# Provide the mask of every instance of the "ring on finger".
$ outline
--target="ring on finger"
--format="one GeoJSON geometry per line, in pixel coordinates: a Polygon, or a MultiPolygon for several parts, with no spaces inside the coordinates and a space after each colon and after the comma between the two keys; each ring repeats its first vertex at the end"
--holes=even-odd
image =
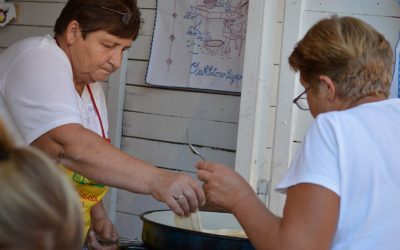
{"type": "Polygon", "coordinates": [[[181,195],[173,195],[173,197],[175,200],[179,200],[185,197],[182,193],[181,195]]]}

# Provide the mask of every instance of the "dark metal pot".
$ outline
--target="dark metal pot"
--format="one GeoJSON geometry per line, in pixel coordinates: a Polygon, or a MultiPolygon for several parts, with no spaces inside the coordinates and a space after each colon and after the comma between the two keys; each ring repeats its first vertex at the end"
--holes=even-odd
{"type": "MultiPolygon", "coordinates": [[[[247,238],[220,235],[211,233],[200,232],[176,227],[173,212],[168,210],[149,211],[140,216],[143,222],[142,239],[145,245],[153,249],[196,250],[255,250],[247,238]]],[[[210,230],[226,229],[237,230],[242,230],[240,225],[232,214],[224,213],[199,211],[200,215],[202,228],[210,230]]]]}

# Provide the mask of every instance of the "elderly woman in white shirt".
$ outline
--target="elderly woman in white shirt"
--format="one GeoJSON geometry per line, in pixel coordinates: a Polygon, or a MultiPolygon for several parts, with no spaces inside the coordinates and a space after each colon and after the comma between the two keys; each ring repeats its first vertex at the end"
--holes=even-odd
{"type": "Polygon", "coordinates": [[[400,243],[398,239],[400,200],[390,195],[400,191],[400,160],[398,156],[400,148],[400,99],[388,99],[392,73],[393,54],[390,45],[381,34],[364,22],[355,18],[334,16],[317,22],[297,44],[288,61],[294,70],[299,72],[304,91],[294,102],[303,110],[309,110],[315,119],[308,131],[299,153],[294,158],[287,174],[277,186],[277,190],[287,194],[282,218],[273,214],[261,202],[248,184],[240,175],[220,164],[201,161],[198,165],[198,177],[206,183],[204,187],[208,201],[233,213],[242,225],[254,246],[258,249],[305,249],[309,250],[336,249],[382,249],[391,250],[400,249],[400,243]],[[300,97],[306,95],[306,103],[299,103],[300,97]]]}

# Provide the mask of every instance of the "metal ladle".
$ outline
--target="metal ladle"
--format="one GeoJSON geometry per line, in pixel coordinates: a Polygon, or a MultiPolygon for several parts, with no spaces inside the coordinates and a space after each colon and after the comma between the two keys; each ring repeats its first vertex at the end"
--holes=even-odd
{"type": "Polygon", "coordinates": [[[187,139],[189,148],[190,148],[190,151],[194,154],[198,156],[204,161],[206,161],[204,157],[198,152],[192,144],[190,140],[189,133],[189,127],[186,132],[187,139]]]}

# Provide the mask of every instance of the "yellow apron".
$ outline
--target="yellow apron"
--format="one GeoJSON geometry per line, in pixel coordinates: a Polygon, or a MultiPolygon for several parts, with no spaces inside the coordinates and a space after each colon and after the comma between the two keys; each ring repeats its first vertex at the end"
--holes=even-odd
{"type": "Polygon", "coordinates": [[[79,195],[83,210],[84,224],[85,228],[84,229],[84,239],[85,239],[91,224],[90,211],[91,207],[98,203],[104,196],[108,190],[108,186],[101,184],[96,183],[79,174],[68,169],[64,167],[65,171],[70,179],[71,179],[79,195]]]}
{"type": "MultiPolygon", "coordinates": [[[[80,198],[82,204],[84,221],[85,225],[84,232],[84,239],[85,239],[91,225],[90,211],[93,206],[99,202],[100,202],[108,190],[108,186],[101,184],[96,183],[83,176],[64,167],[65,170],[68,176],[72,181],[75,186],[80,198]]],[[[110,139],[106,135],[104,129],[102,120],[91,89],[89,84],[86,85],[88,91],[95,111],[98,118],[102,134],[100,135],[110,144],[110,139]]]]}

